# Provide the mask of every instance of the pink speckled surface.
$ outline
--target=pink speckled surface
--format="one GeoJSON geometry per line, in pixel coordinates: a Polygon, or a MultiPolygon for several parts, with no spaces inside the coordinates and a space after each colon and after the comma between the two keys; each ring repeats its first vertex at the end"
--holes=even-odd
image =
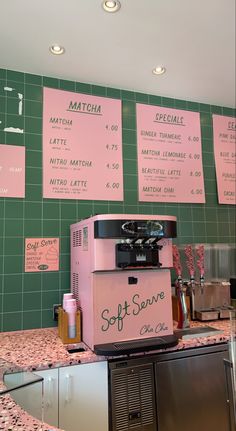
{"type": "MultiPolygon", "coordinates": [[[[83,363],[93,362],[106,359],[104,357],[98,356],[88,349],[84,352],[69,354],[58,336],[57,328],[48,328],[46,329],[40,329],[21,331],[0,333],[0,390],[4,387],[2,380],[4,372],[24,370],[25,371],[34,371],[83,363]]],[[[57,428],[42,423],[25,412],[14,402],[9,394],[0,396],[0,430],[17,431],[46,431],[57,430],[57,428]]],[[[223,333],[208,337],[198,337],[187,340],[180,340],[177,346],[166,350],[170,351],[186,349],[194,347],[203,346],[227,342],[230,334],[230,326],[228,320],[211,322],[191,322],[191,327],[205,326],[209,324],[212,327],[222,330],[223,333]]],[[[85,344],[81,343],[75,346],[86,348],[85,344]]],[[[155,353],[155,350],[150,353],[155,353]]]]}

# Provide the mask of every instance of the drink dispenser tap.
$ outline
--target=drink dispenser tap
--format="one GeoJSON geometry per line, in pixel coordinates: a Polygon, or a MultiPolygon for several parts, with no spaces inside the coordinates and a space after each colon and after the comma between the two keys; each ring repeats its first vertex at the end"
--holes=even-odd
{"type": "Polygon", "coordinates": [[[204,259],[204,254],[205,250],[203,245],[201,245],[196,248],[196,253],[198,257],[197,261],[197,265],[199,269],[200,273],[200,283],[201,293],[203,294],[204,289],[205,277],[204,259]]]}
{"type": "Polygon", "coordinates": [[[183,283],[182,276],[182,268],[180,258],[180,254],[178,249],[176,245],[172,245],[173,255],[173,262],[174,268],[176,272],[177,277],[176,284],[178,302],[179,312],[178,324],[177,328],[182,329],[190,327],[190,323],[188,318],[188,314],[186,300],[186,288],[183,283]]]}

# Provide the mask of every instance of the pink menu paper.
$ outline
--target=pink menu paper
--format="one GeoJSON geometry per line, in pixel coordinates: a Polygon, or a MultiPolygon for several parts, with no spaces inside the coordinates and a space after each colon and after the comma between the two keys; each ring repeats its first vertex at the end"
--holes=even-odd
{"type": "Polygon", "coordinates": [[[123,201],[123,176],[121,118],[121,100],[112,99],[52,89],[44,87],[43,110],[43,197],[48,198],[123,201]]]}
{"type": "Polygon", "coordinates": [[[8,145],[0,144],[0,197],[14,197],[25,198],[25,147],[19,146],[8,145]]]}
{"type": "Polygon", "coordinates": [[[220,204],[229,204],[236,205],[236,118],[217,115],[213,115],[213,125],[214,147],[214,152],[217,184],[218,196],[218,200],[220,204]]]}
{"type": "Polygon", "coordinates": [[[155,106],[137,104],[137,129],[138,163],[139,201],[160,202],[170,202],[201,203],[205,203],[205,196],[202,159],[200,118],[199,113],[155,106]]]}
{"type": "Polygon", "coordinates": [[[59,269],[59,238],[25,238],[25,272],[58,271],[59,269]]]}

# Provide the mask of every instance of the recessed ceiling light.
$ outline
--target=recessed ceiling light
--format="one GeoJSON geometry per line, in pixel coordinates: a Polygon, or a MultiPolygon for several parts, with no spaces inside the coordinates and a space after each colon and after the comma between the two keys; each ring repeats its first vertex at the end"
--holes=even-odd
{"type": "Polygon", "coordinates": [[[152,70],[152,72],[153,74],[158,75],[164,74],[166,72],[166,68],[162,66],[158,66],[156,67],[152,70]]]}
{"type": "Polygon", "coordinates": [[[53,44],[55,45],[52,45],[49,49],[52,54],[56,55],[60,55],[64,53],[65,52],[65,48],[57,44],[53,44]]]}
{"type": "Polygon", "coordinates": [[[102,5],[103,9],[107,12],[116,12],[120,9],[121,5],[119,1],[117,0],[115,1],[103,1],[102,5]]]}

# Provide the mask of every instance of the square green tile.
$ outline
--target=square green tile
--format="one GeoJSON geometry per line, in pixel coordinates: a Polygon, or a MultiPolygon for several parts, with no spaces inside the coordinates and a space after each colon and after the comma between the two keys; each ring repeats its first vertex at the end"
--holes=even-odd
{"type": "MultiPolygon", "coordinates": [[[[17,129],[24,130],[24,117],[19,115],[9,114],[6,115],[6,120],[5,127],[9,128],[11,127],[17,129]]],[[[11,138],[12,140],[12,137],[11,138]]]]}
{"type": "Polygon", "coordinates": [[[224,116],[233,116],[231,117],[235,116],[235,110],[233,108],[223,107],[222,108],[222,112],[224,116]]]}
{"type": "Polygon", "coordinates": [[[76,92],[80,93],[91,94],[91,86],[92,88],[91,84],[83,83],[76,82],[76,92]]]}
{"type": "Polygon", "coordinates": [[[123,144],[123,159],[136,159],[137,157],[137,150],[135,146],[133,145],[127,144],[123,144]]]}
{"type": "Polygon", "coordinates": [[[41,168],[42,166],[42,153],[41,151],[33,150],[34,151],[27,150],[26,153],[26,164],[27,166],[41,168]]]}
{"type": "Polygon", "coordinates": [[[25,273],[24,276],[23,284],[23,288],[24,292],[40,292],[41,290],[41,282],[42,284],[41,278],[44,273],[25,273]]]}
{"type": "Polygon", "coordinates": [[[135,130],[136,126],[136,117],[134,116],[124,115],[123,118],[122,122],[123,126],[124,129],[128,129],[135,130]]]}
{"type": "Polygon", "coordinates": [[[59,88],[59,80],[56,78],[43,76],[43,87],[56,88],[56,89],[59,88]]]}
{"type": "Polygon", "coordinates": [[[176,99],[175,100],[175,108],[180,109],[186,110],[187,108],[187,101],[176,99]]]}
{"type": "Polygon", "coordinates": [[[209,112],[211,111],[210,106],[211,105],[201,103],[200,102],[199,107],[200,112],[209,112]]]}
{"type": "Polygon", "coordinates": [[[133,145],[136,149],[136,132],[135,130],[131,130],[123,129],[122,134],[122,139],[125,144],[133,145]]]}
{"type": "Polygon", "coordinates": [[[67,203],[62,202],[61,205],[61,218],[64,219],[75,219],[77,215],[77,210],[75,201],[74,203],[67,203]]]}
{"type": "Polygon", "coordinates": [[[6,74],[8,82],[9,81],[24,82],[25,73],[24,75],[24,73],[11,70],[7,70],[7,74],[6,74]]]}
{"type": "Polygon", "coordinates": [[[12,90],[8,91],[5,91],[6,96],[12,98],[16,98],[19,102],[19,93],[23,95],[23,99],[24,97],[24,82],[17,81],[13,81],[9,79],[7,79],[7,87],[12,90]]]}
{"type": "Polygon", "coordinates": [[[4,296],[3,301],[3,312],[6,313],[13,312],[11,313],[18,311],[22,311],[22,294],[20,293],[14,293],[10,294],[6,293],[4,296]]]}
{"type": "Polygon", "coordinates": [[[175,100],[171,98],[163,97],[162,98],[162,106],[172,108],[176,107],[175,106],[175,100]]]}
{"type": "Polygon", "coordinates": [[[0,112],[5,113],[7,110],[7,98],[4,96],[0,96],[0,112]]]}
{"type": "Polygon", "coordinates": [[[6,69],[2,69],[1,67],[0,72],[0,79],[4,79],[4,81],[7,77],[7,70],[6,69]]]}
{"type": "Polygon", "coordinates": [[[50,310],[43,310],[42,313],[42,328],[54,327],[57,326],[57,321],[56,323],[53,319],[53,316],[52,309],[50,310]]]}
{"type": "Polygon", "coordinates": [[[73,221],[71,220],[72,221],[66,220],[61,220],[61,224],[60,229],[61,236],[70,236],[70,225],[77,222],[78,220],[79,222],[80,217],[77,217],[79,218],[73,221]]]}
{"type": "Polygon", "coordinates": [[[34,85],[28,84],[26,85],[25,86],[25,99],[30,100],[41,102],[42,102],[43,98],[43,94],[42,87],[37,85],[34,85]]]}
{"type": "Polygon", "coordinates": [[[205,208],[205,213],[206,221],[214,223],[218,222],[217,221],[217,212],[215,208],[205,208]]]}
{"type": "Polygon", "coordinates": [[[113,88],[109,88],[108,86],[107,91],[107,97],[118,99],[122,98],[121,97],[121,90],[119,89],[113,88]]]}
{"type": "Polygon", "coordinates": [[[124,181],[124,185],[125,189],[134,190],[136,191],[137,189],[137,179],[136,175],[127,175],[129,174],[125,175],[124,181]]]}
{"type": "Polygon", "coordinates": [[[46,202],[44,199],[43,204],[43,218],[46,219],[59,219],[60,217],[60,205],[58,201],[56,199],[53,203],[49,202],[46,202]]]}
{"type": "Polygon", "coordinates": [[[76,88],[75,82],[70,81],[66,80],[59,80],[59,88],[63,90],[70,91],[71,91],[75,92],[76,88]]]}
{"type": "MultiPolygon", "coordinates": [[[[6,132],[6,138],[5,142],[6,144],[23,146],[24,144],[24,134],[22,133],[16,133],[6,132]],[[13,136],[14,134],[14,138],[13,136]]],[[[8,126],[10,126],[9,123],[8,126]]]]}
{"type": "Polygon", "coordinates": [[[92,203],[88,202],[89,203],[78,203],[78,220],[80,220],[89,217],[93,214],[93,207],[92,203]]]}
{"type": "Polygon", "coordinates": [[[24,234],[25,238],[37,238],[42,236],[42,231],[43,233],[42,226],[42,221],[40,220],[32,219],[34,220],[29,219],[24,221],[24,234]]]}
{"type": "Polygon", "coordinates": [[[134,102],[127,100],[123,100],[122,103],[122,114],[123,116],[128,115],[135,115],[136,111],[136,107],[135,102],[134,102]]]}
{"type": "Polygon", "coordinates": [[[106,88],[104,87],[99,86],[95,85],[91,85],[91,94],[95,96],[106,96],[106,88]]]}
{"type": "Polygon", "coordinates": [[[43,291],[42,294],[42,309],[51,309],[53,308],[53,304],[58,304],[60,299],[59,291],[57,290],[53,291],[43,291]]]}
{"type": "Polygon", "coordinates": [[[11,200],[6,200],[5,205],[5,215],[6,219],[9,219],[14,218],[14,219],[23,217],[24,203],[23,198],[21,201],[11,200]]]}
{"type": "Polygon", "coordinates": [[[5,332],[10,331],[14,331],[21,330],[22,328],[22,312],[15,312],[9,313],[5,312],[3,316],[3,325],[2,330],[5,332]]]}
{"type": "Polygon", "coordinates": [[[23,220],[17,219],[10,219],[5,221],[5,236],[8,237],[20,237],[22,236],[23,226],[23,220]]]}
{"type": "Polygon", "coordinates": [[[179,222],[191,221],[192,219],[192,211],[191,207],[188,206],[190,205],[181,205],[179,211],[179,222]]]}
{"type": "Polygon", "coordinates": [[[66,253],[61,255],[60,264],[60,269],[63,271],[68,271],[70,268],[70,256],[69,252],[67,255],[66,253]]]}
{"type": "Polygon", "coordinates": [[[41,86],[42,84],[42,77],[38,75],[32,74],[30,74],[26,73],[25,76],[25,83],[28,84],[33,84],[41,86]]]}
{"type": "Polygon", "coordinates": [[[144,93],[141,93],[137,92],[136,91],[135,96],[136,103],[141,103],[148,104],[148,95],[144,93]]]}
{"type": "Polygon", "coordinates": [[[187,110],[191,111],[195,111],[198,112],[199,110],[199,103],[190,101],[187,101],[187,110]]]}
{"type": "Polygon", "coordinates": [[[124,175],[127,173],[132,174],[137,174],[137,161],[135,160],[130,160],[128,159],[123,161],[124,175]]]}
{"type": "Polygon", "coordinates": [[[138,196],[137,191],[131,190],[126,190],[124,193],[125,198],[124,200],[124,204],[134,205],[138,204],[137,203],[138,196]]]}
{"type": "Polygon", "coordinates": [[[26,292],[24,293],[23,302],[23,311],[36,310],[38,310],[42,308],[41,301],[41,292],[26,292]]]}
{"type": "Polygon", "coordinates": [[[35,311],[24,311],[23,314],[23,330],[31,329],[35,329],[40,328],[42,323],[41,320],[41,311],[39,311],[33,310],[35,311]]]}
{"type": "Polygon", "coordinates": [[[35,201],[41,201],[42,199],[42,188],[41,184],[40,186],[32,184],[27,184],[26,189],[26,195],[25,197],[26,201],[32,200],[35,201]]]}
{"type": "Polygon", "coordinates": [[[181,236],[190,236],[190,238],[192,234],[193,224],[191,221],[185,221],[185,222],[180,225],[179,225],[178,229],[180,237],[181,236]]]}
{"type": "Polygon", "coordinates": [[[131,91],[123,90],[121,90],[121,98],[124,100],[135,100],[135,93],[131,91]]]}
{"type": "Polygon", "coordinates": [[[42,291],[44,291],[44,292],[53,290],[55,291],[59,290],[60,280],[60,273],[57,271],[53,272],[43,272],[42,275],[42,291]]]}
{"type": "MultiPolygon", "coordinates": [[[[14,98],[6,97],[5,100],[6,101],[5,112],[8,114],[19,115],[19,103],[18,99],[14,98]]],[[[22,117],[24,114],[24,110],[25,104],[23,104],[22,117]]]]}
{"type": "Polygon", "coordinates": [[[25,131],[26,133],[37,134],[41,134],[42,132],[42,120],[41,118],[31,117],[25,117],[25,131]]]}
{"type": "Polygon", "coordinates": [[[60,229],[60,225],[59,220],[44,220],[43,223],[43,236],[48,237],[58,237],[59,235],[60,229]]]}
{"type": "Polygon", "coordinates": [[[23,256],[17,255],[8,256],[6,255],[4,259],[4,273],[6,274],[19,273],[17,274],[22,273],[23,268],[23,264],[24,260],[23,261],[23,256]]]}
{"type": "Polygon", "coordinates": [[[21,293],[22,291],[22,274],[12,274],[8,275],[4,275],[3,281],[4,285],[4,294],[21,293]]]}
{"type": "Polygon", "coordinates": [[[28,133],[26,131],[25,136],[25,144],[26,148],[30,149],[31,150],[40,150],[42,153],[42,137],[39,133],[39,135],[28,133]]]}
{"type": "Polygon", "coordinates": [[[124,206],[124,211],[121,213],[128,214],[134,214],[134,215],[139,213],[139,206],[137,205],[131,205],[127,204],[125,205],[124,206]]]}
{"type": "Polygon", "coordinates": [[[28,166],[28,168],[26,165],[26,185],[31,184],[42,184],[42,170],[41,168],[37,168],[28,166]]]}
{"type": "Polygon", "coordinates": [[[42,109],[43,107],[41,102],[29,100],[26,100],[24,106],[25,107],[24,110],[26,116],[31,117],[37,117],[42,118],[42,109]]]}
{"type": "Polygon", "coordinates": [[[162,97],[160,96],[150,95],[148,96],[149,102],[149,104],[158,106],[162,106],[162,97]]]}
{"type": "Polygon", "coordinates": [[[41,219],[42,217],[42,207],[41,203],[33,202],[26,202],[25,205],[25,219],[41,219]]]}
{"type": "Polygon", "coordinates": [[[6,240],[5,239],[5,244],[4,251],[6,255],[23,255],[24,253],[24,243],[23,238],[20,237],[20,238],[11,237],[6,240]]]}

